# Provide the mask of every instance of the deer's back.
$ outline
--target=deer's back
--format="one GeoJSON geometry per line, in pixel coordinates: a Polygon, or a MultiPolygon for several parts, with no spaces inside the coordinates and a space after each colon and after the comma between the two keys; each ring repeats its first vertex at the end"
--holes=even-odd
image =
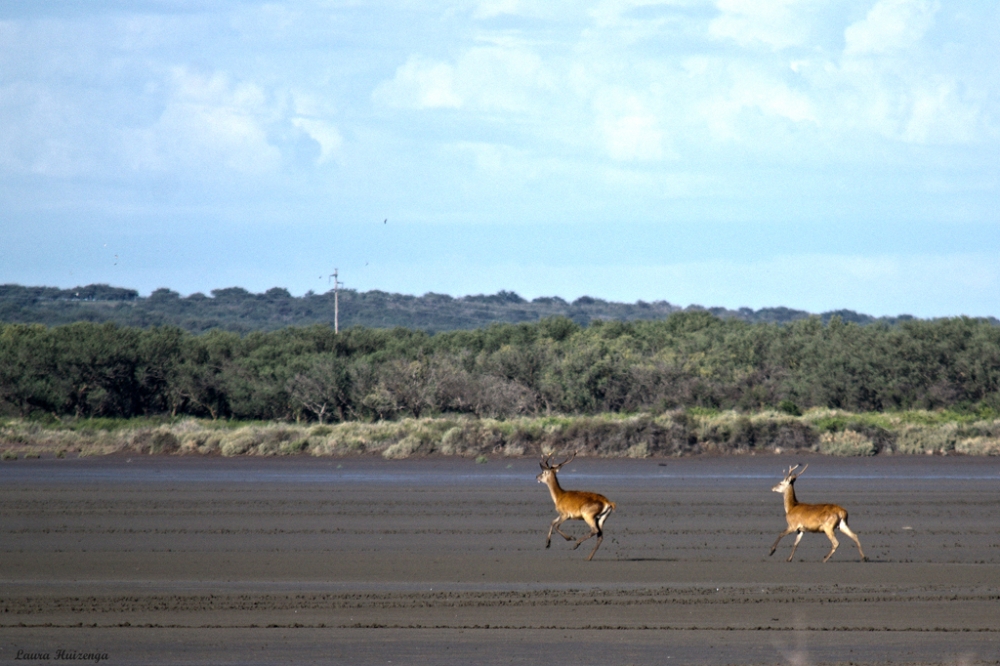
{"type": "Polygon", "coordinates": [[[586,512],[588,508],[596,512],[602,510],[605,506],[610,505],[614,507],[614,503],[609,501],[605,496],[597,493],[585,491],[565,491],[561,497],[557,507],[560,512],[576,516],[586,512]]]}
{"type": "Polygon", "coordinates": [[[787,519],[790,526],[800,526],[806,529],[818,529],[829,522],[836,526],[842,521],[847,521],[847,511],[838,505],[832,504],[798,504],[787,513],[787,519]]]}

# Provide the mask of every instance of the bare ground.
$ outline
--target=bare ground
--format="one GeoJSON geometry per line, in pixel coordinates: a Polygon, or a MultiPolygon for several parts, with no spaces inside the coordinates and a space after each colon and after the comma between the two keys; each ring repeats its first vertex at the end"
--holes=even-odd
{"type": "MultiPolygon", "coordinates": [[[[576,459],[559,474],[564,487],[602,492],[618,503],[593,562],[585,562],[591,541],[575,551],[560,538],[546,551],[543,538],[554,513],[547,490],[536,483],[537,461],[503,459],[480,465],[455,457],[396,461],[367,458],[220,459],[160,457],[17,461],[0,465],[0,662],[97,653],[118,664],[532,664],[975,664],[1000,662],[1000,458],[895,457],[854,459],[800,456],[627,460],[576,459]],[[772,558],[767,551],[784,524],[781,496],[770,492],[784,465],[800,461],[812,463],[796,485],[800,501],[835,502],[846,507],[871,561],[863,563],[847,537],[829,563],[820,563],[830,546],[824,535],[806,534],[792,563],[785,562],[794,537],[787,537],[772,558]]],[[[580,522],[566,524],[577,535],[585,531],[580,522]]]]}

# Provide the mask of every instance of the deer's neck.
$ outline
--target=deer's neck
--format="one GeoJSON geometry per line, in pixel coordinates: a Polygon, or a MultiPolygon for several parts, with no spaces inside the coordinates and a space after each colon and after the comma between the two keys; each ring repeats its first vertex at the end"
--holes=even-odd
{"type": "Polygon", "coordinates": [[[558,504],[559,499],[565,492],[561,487],[555,474],[552,474],[547,481],[546,484],[547,485],[554,503],[558,504]]]}
{"type": "Polygon", "coordinates": [[[787,488],[784,490],[783,497],[786,514],[790,512],[798,503],[797,498],[796,498],[793,485],[789,484],[787,488]]]}

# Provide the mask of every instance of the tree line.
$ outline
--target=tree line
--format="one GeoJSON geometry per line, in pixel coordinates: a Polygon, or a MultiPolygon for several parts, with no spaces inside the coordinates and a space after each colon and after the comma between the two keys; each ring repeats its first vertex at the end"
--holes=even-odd
{"type": "Polygon", "coordinates": [[[353,327],[336,334],[327,324],[242,334],[219,330],[196,335],[174,326],[134,327],[85,322],[50,327],[34,324],[0,324],[0,416],[134,417],[144,415],[180,415],[247,420],[306,420],[330,422],[464,414],[502,419],[525,415],[657,412],[694,407],[751,411],[772,408],[794,413],[816,405],[859,412],[940,408],[1000,411],[1000,328],[985,320],[964,317],[861,326],[835,317],[826,322],[816,317],[785,324],[751,323],[700,312],[680,312],[658,321],[593,321],[586,327],[564,317],[431,334],[417,330],[353,327]]]}
{"type": "MultiPolygon", "coordinates": [[[[82,321],[107,322],[136,327],[175,326],[198,334],[215,328],[241,333],[334,322],[335,298],[334,291],[293,296],[285,289],[275,287],[259,294],[236,287],[212,290],[208,296],[199,292],[185,296],[164,287],[143,298],[137,291],[100,284],[70,289],[8,285],[0,285],[0,323],[39,323],[52,326],[82,321]]],[[[719,307],[704,308],[695,304],[684,309],[665,301],[620,303],[584,296],[570,302],[558,297],[540,297],[528,301],[512,291],[457,297],[432,293],[417,296],[389,293],[377,290],[362,292],[343,288],[339,293],[339,323],[342,328],[357,326],[377,328],[403,327],[430,332],[481,328],[494,323],[535,323],[553,316],[567,317],[583,327],[596,320],[659,320],[679,311],[705,311],[723,318],[734,318],[753,323],[785,323],[810,317],[808,312],[782,307],[732,310],[719,307]]],[[[823,322],[835,317],[857,323],[896,323],[912,319],[909,315],[880,319],[845,309],[821,314],[823,322]]]]}

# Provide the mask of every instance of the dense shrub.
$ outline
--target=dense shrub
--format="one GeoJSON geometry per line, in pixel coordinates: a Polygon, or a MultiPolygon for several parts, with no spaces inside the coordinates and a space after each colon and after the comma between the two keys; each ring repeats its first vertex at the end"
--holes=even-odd
{"type": "MultiPolygon", "coordinates": [[[[816,317],[787,324],[756,324],[718,318],[706,312],[684,312],[661,321],[595,322],[585,328],[565,318],[432,335],[405,329],[349,329],[338,334],[322,325],[240,335],[219,330],[197,335],[173,327],[125,328],[109,324],[78,323],[50,328],[36,325],[0,324],[0,416],[113,418],[162,415],[263,420],[338,422],[460,415],[499,419],[559,414],[662,413],[692,408],[757,412],[775,409],[792,418],[816,407],[857,412],[952,409],[972,414],[995,414],[1000,405],[1000,328],[988,321],[963,318],[861,326],[834,318],[826,324],[816,317]]],[[[752,421],[737,419],[706,435],[705,442],[753,450],[761,439],[774,440],[778,433],[760,433],[752,421]]],[[[859,431],[880,450],[895,443],[875,426],[839,423],[834,419],[819,429],[859,431]]],[[[641,438],[651,452],[664,445],[666,435],[645,433],[641,438]]],[[[929,449],[903,436],[900,449],[929,449]]],[[[803,436],[792,427],[780,436],[800,443],[803,436]]]]}

